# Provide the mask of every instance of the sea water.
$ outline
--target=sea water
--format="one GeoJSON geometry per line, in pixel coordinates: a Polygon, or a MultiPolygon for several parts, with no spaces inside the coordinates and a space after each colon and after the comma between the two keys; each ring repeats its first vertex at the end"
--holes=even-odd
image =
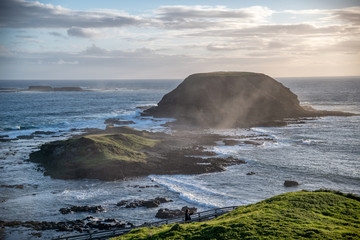
{"type": "MultiPolygon", "coordinates": [[[[240,144],[233,146],[226,146],[221,143],[215,146],[208,146],[208,150],[216,152],[221,156],[231,156],[246,160],[246,164],[231,166],[224,172],[195,175],[153,175],[122,181],[114,181],[106,182],[88,179],[76,180],[65,180],[53,179],[44,175],[37,165],[26,161],[30,153],[37,150],[43,143],[64,139],[80,133],[86,128],[105,128],[104,119],[115,118],[135,122],[129,126],[139,129],[151,131],[172,131],[162,125],[172,119],[157,119],[140,117],[141,107],[154,105],[167,93],[176,87],[182,81],[178,80],[140,80],[118,81],[101,80],[97,81],[0,81],[0,88],[11,88],[24,89],[32,85],[46,85],[54,87],[77,86],[94,91],[74,92],[0,92],[0,135],[13,139],[22,136],[28,136],[37,131],[54,132],[50,134],[37,135],[32,139],[23,139],[0,143],[0,185],[22,185],[24,189],[0,187],[0,220],[7,221],[17,220],[24,221],[63,221],[86,218],[90,213],[60,214],[59,209],[75,205],[103,205],[105,212],[91,214],[96,217],[113,218],[129,221],[135,224],[159,220],[154,217],[159,208],[149,209],[142,208],[128,209],[115,206],[118,201],[129,199],[149,199],[157,197],[170,197],[174,202],[162,204],[161,208],[179,209],[184,206],[197,207],[199,211],[220,207],[253,203],[284,192],[324,188],[360,194],[360,117],[328,117],[308,119],[282,127],[239,129],[207,130],[207,132],[223,134],[229,138],[253,141],[259,144],[240,144]],[[300,183],[298,187],[286,189],[283,185],[285,180],[294,180],[300,183]],[[145,185],[158,187],[138,188],[145,185]],[[255,175],[246,175],[252,171],[255,175]]],[[[360,113],[360,78],[292,78],[290,79],[277,79],[296,94],[303,105],[312,105],[315,109],[344,111],[360,113]]],[[[14,228],[6,231],[4,237],[8,239],[31,238],[32,229],[14,228]]],[[[65,232],[43,231],[43,238],[70,234],[65,232]]]]}

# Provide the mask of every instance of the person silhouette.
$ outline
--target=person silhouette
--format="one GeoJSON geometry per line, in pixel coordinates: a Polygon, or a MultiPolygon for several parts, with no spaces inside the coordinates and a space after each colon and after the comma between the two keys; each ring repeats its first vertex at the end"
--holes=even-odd
{"type": "Polygon", "coordinates": [[[186,209],[185,214],[185,221],[190,221],[191,219],[190,215],[194,214],[190,212],[189,209],[186,209]]]}

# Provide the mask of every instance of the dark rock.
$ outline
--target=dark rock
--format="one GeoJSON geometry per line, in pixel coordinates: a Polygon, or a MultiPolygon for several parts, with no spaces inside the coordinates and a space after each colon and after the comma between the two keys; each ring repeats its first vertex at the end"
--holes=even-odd
{"type": "Polygon", "coordinates": [[[104,123],[105,124],[109,124],[124,125],[135,124],[135,122],[131,121],[122,120],[115,118],[109,118],[111,119],[106,119],[104,123]]]}
{"type": "Polygon", "coordinates": [[[115,205],[119,206],[123,206],[127,204],[129,200],[123,200],[119,202],[115,205]]]}
{"type": "Polygon", "coordinates": [[[134,208],[141,207],[144,201],[142,200],[135,200],[129,203],[127,203],[125,207],[128,208],[134,208]]]}
{"type": "Polygon", "coordinates": [[[103,220],[105,221],[103,222],[117,222],[117,220],[113,218],[108,218],[103,220]]]}
{"type": "Polygon", "coordinates": [[[284,186],[287,187],[295,187],[299,185],[299,183],[295,181],[291,181],[287,180],[284,182],[284,186]]]}
{"type": "Polygon", "coordinates": [[[182,207],[181,211],[184,212],[185,215],[186,208],[187,210],[188,208],[191,213],[196,213],[197,212],[197,208],[193,207],[183,206],[185,207],[182,207]]]}
{"type": "Polygon", "coordinates": [[[36,131],[30,135],[52,135],[56,133],[57,132],[49,131],[36,131]]]}
{"type": "Polygon", "coordinates": [[[19,90],[16,88],[0,88],[0,92],[5,92],[3,93],[8,92],[6,93],[12,92],[16,92],[19,90]]]}
{"type": "Polygon", "coordinates": [[[16,137],[18,138],[16,139],[32,139],[35,137],[32,135],[21,135],[16,137]]]}
{"type": "Polygon", "coordinates": [[[0,142],[9,142],[15,140],[19,140],[15,138],[13,139],[0,138],[0,142]]]}
{"type": "Polygon", "coordinates": [[[167,198],[161,197],[156,197],[158,198],[147,200],[123,200],[117,203],[117,206],[125,206],[125,208],[134,208],[141,207],[152,208],[157,207],[162,203],[172,202],[173,200],[167,198]]]}
{"type": "Polygon", "coordinates": [[[186,215],[185,214],[186,209],[188,209],[191,211],[189,212],[195,213],[197,212],[197,208],[190,208],[186,206],[185,206],[180,210],[178,209],[172,210],[165,208],[163,208],[159,209],[155,217],[158,218],[165,219],[177,217],[182,216],[186,215]]]}
{"type": "Polygon", "coordinates": [[[158,201],[161,203],[173,202],[174,201],[170,199],[165,197],[158,197],[154,199],[158,201]]]}
{"type": "Polygon", "coordinates": [[[28,89],[23,90],[26,91],[36,91],[45,92],[62,91],[87,91],[89,90],[85,90],[80,87],[56,87],[54,88],[50,86],[29,86],[28,89]]]}
{"type": "Polygon", "coordinates": [[[234,146],[239,144],[239,141],[238,140],[234,140],[224,139],[223,141],[226,147],[227,146],[234,146]]]}
{"type": "Polygon", "coordinates": [[[62,208],[58,211],[63,214],[67,214],[73,212],[90,212],[95,213],[99,212],[104,211],[104,209],[103,207],[99,205],[100,206],[91,206],[93,207],[87,206],[73,206],[69,208],[62,208]]]}
{"type": "Polygon", "coordinates": [[[155,216],[157,218],[165,219],[170,218],[172,218],[184,215],[184,213],[180,210],[176,209],[178,210],[171,210],[166,208],[163,208],[159,209],[155,216]]]}
{"type": "Polygon", "coordinates": [[[120,228],[124,228],[134,226],[132,223],[121,221],[114,219],[96,219],[90,216],[82,220],[76,220],[64,222],[48,222],[44,221],[40,222],[36,221],[28,221],[24,222],[18,221],[11,221],[7,222],[3,221],[0,221],[0,226],[5,227],[22,227],[31,228],[38,231],[50,230],[65,231],[77,231],[79,232],[88,231],[92,229],[98,229],[100,230],[105,229],[120,228]]]}
{"type": "Polygon", "coordinates": [[[255,141],[253,141],[248,140],[244,141],[245,144],[249,144],[257,146],[261,145],[263,144],[255,141]]]}
{"type": "Polygon", "coordinates": [[[49,86],[29,86],[27,90],[28,91],[53,91],[53,88],[49,86]]]}
{"type": "Polygon", "coordinates": [[[149,208],[151,208],[158,207],[160,204],[160,202],[156,200],[151,200],[147,201],[144,201],[142,204],[142,206],[149,208]]]}
{"type": "Polygon", "coordinates": [[[54,91],[83,91],[85,90],[79,87],[60,87],[58,88],[54,88],[54,91]]]}
{"type": "Polygon", "coordinates": [[[24,185],[1,185],[0,187],[9,188],[23,189],[24,187],[24,185]]]}
{"type": "Polygon", "coordinates": [[[42,237],[42,233],[40,232],[32,232],[31,235],[35,237],[41,238],[42,237]]]}

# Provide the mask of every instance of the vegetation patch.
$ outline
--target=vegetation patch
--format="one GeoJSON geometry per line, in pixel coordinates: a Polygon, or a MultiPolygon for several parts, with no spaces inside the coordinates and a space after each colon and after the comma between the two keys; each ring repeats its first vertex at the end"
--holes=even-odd
{"type": "Polygon", "coordinates": [[[276,196],[258,203],[240,207],[233,211],[220,217],[210,221],[198,223],[167,225],[156,228],[144,228],[133,230],[129,234],[115,238],[116,240],[129,239],[230,239],[360,239],[360,207],[359,196],[326,190],[320,190],[313,192],[303,191],[283,194],[276,196]]]}
{"type": "Polygon", "coordinates": [[[125,133],[116,133],[94,134],[87,135],[62,141],[56,141],[42,145],[40,151],[30,154],[30,161],[40,163],[46,170],[48,174],[56,178],[88,178],[111,179],[122,178],[125,174],[120,170],[126,170],[127,167],[135,167],[130,164],[146,164],[148,156],[145,151],[152,148],[157,144],[161,142],[161,140],[151,138],[139,131],[125,128],[125,133]]]}

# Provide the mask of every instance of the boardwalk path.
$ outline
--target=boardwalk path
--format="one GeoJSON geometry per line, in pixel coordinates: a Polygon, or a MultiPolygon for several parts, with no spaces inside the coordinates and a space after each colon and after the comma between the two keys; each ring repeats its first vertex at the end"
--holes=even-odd
{"type": "MultiPolygon", "coordinates": [[[[175,218],[154,222],[128,228],[117,229],[107,230],[90,233],[55,238],[53,239],[72,240],[98,239],[107,239],[113,237],[119,236],[127,233],[134,229],[144,227],[155,227],[168,224],[179,223],[185,223],[183,216],[175,218]]],[[[219,208],[202,212],[195,213],[192,216],[192,220],[187,222],[201,222],[211,220],[237,208],[239,206],[231,206],[229,207],[219,208]]]]}

